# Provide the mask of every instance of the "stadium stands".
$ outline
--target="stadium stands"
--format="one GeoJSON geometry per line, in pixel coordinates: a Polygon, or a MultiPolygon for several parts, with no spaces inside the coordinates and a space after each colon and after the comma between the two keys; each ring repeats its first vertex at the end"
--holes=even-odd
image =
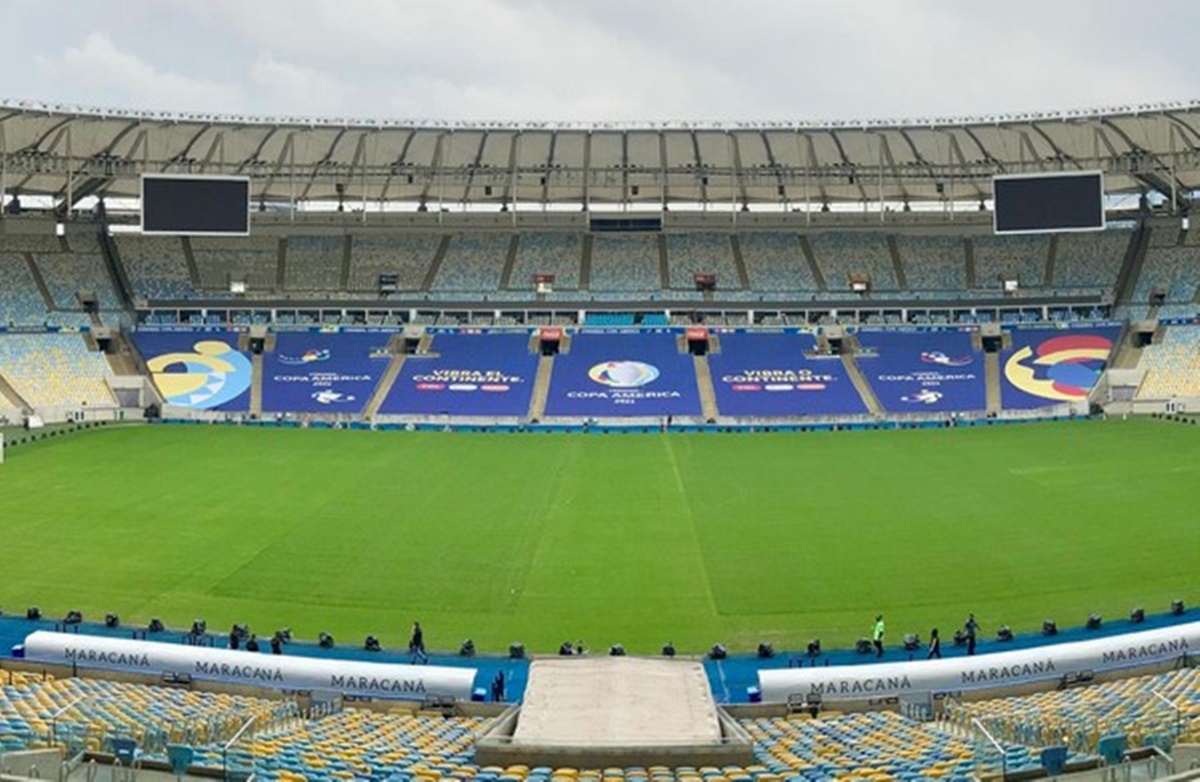
{"type": "Polygon", "coordinates": [[[45,323],[47,311],[45,303],[37,287],[35,279],[30,271],[24,255],[16,253],[0,253],[0,325],[41,325],[45,323]]]}
{"type": "Polygon", "coordinates": [[[850,275],[863,274],[870,276],[872,290],[893,291],[898,289],[893,264],[883,235],[874,233],[860,234],[844,232],[827,232],[811,236],[810,243],[815,259],[830,291],[846,291],[850,289],[850,275]]]}
{"type": "Polygon", "coordinates": [[[1099,753],[1101,739],[1113,735],[1125,735],[1131,747],[1155,745],[1169,752],[1172,743],[1182,735],[1194,740],[1200,730],[1200,669],[1186,669],[1170,673],[1119,680],[1071,690],[1042,692],[1032,695],[958,704],[949,713],[949,722],[968,732],[970,719],[979,719],[992,734],[1006,741],[1036,747],[1063,744],[1076,753],[1099,753]]]}
{"type": "Polygon", "coordinates": [[[379,410],[383,414],[489,416],[523,416],[528,413],[538,357],[529,350],[529,335],[524,332],[509,333],[440,333],[434,336],[429,355],[408,356],[379,410]]]}
{"type": "Polygon", "coordinates": [[[1161,342],[1143,348],[1138,367],[1147,370],[1137,393],[1138,399],[1162,399],[1182,397],[1200,397],[1200,325],[1176,325],[1167,328],[1161,342]]]}
{"type": "Polygon", "coordinates": [[[38,333],[34,334],[12,334],[0,336],[0,373],[31,407],[110,408],[116,405],[106,381],[112,374],[102,354],[89,351],[79,334],[38,333]]]}
{"type": "Polygon", "coordinates": [[[716,274],[717,289],[741,289],[741,284],[732,252],[730,237],[727,233],[696,233],[667,234],[666,239],[669,267],[670,287],[678,289],[693,289],[695,284],[694,275],[698,273],[716,274]]]}
{"type": "Polygon", "coordinates": [[[582,253],[582,235],[576,232],[551,233],[545,232],[521,233],[517,256],[511,274],[509,287],[518,290],[532,290],[534,274],[551,274],[555,276],[554,289],[572,289],[579,288],[582,253]]]}
{"type": "Polygon", "coordinates": [[[975,284],[977,288],[990,289],[1001,289],[1005,279],[1016,278],[1021,288],[1043,288],[1049,249],[1049,239],[1044,236],[979,236],[974,238],[975,284]]]}
{"type": "Polygon", "coordinates": [[[81,306],[76,296],[80,292],[94,293],[101,309],[111,311],[121,308],[120,304],[102,257],[97,252],[79,253],[36,254],[35,260],[56,307],[65,310],[80,310],[81,306]]]}
{"type": "Polygon", "coordinates": [[[249,291],[271,291],[276,289],[278,281],[279,239],[270,236],[254,237],[192,238],[191,245],[194,259],[199,272],[201,286],[206,289],[228,292],[231,281],[244,281],[249,291]]]}
{"type": "Polygon", "coordinates": [[[391,359],[386,350],[391,333],[352,333],[334,334],[285,332],[277,335],[275,350],[264,356],[262,392],[264,412],[350,414],[357,414],[362,411],[391,359]]]}
{"type": "Polygon", "coordinates": [[[345,240],[342,235],[296,235],[288,237],[284,286],[289,291],[338,291],[341,287],[341,270],[345,240]]]}
{"type": "Polygon", "coordinates": [[[1194,302],[1200,287],[1200,247],[1165,247],[1148,249],[1133,297],[1134,304],[1149,304],[1151,295],[1156,292],[1164,293],[1166,303],[1184,304],[1194,302]]]}
{"type": "Polygon", "coordinates": [[[662,332],[635,334],[596,332],[584,330],[573,336],[570,352],[556,358],[547,399],[546,416],[693,416],[702,413],[692,356],[680,352],[675,334],[662,332]]]}
{"type": "Polygon", "coordinates": [[[500,287],[500,279],[511,239],[510,234],[472,234],[467,233],[453,235],[432,285],[432,290],[477,293],[485,296],[500,287]]]}
{"type": "Polygon", "coordinates": [[[819,289],[803,254],[797,235],[791,233],[773,232],[742,232],[739,237],[742,254],[752,289],[758,291],[803,291],[814,292],[819,289]]]}
{"type": "Polygon", "coordinates": [[[866,408],[838,357],[808,358],[805,354],[816,348],[813,335],[802,333],[758,333],[721,333],[721,351],[708,357],[718,409],[722,415],[741,417],[770,417],[808,415],[864,414],[866,408]]]}
{"type": "Polygon", "coordinates": [[[425,275],[437,250],[441,236],[424,234],[387,236],[377,235],[353,235],[351,250],[351,270],[349,290],[360,292],[378,292],[380,275],[393,274],[397,276],[397,289],[404,291],[420,290],[424,282],[425,275]]]}
{"type": "Polygon", "coordinates": [[[149,300],[184,300],[197,297],[188,272],[182,245],[178,238],[129,236],[125,235],[117,238],[118,251],[127,276],[133,289],[133,296],[149,300]]]}
{"type": "Polygon", "coordinates": [[[896,239],[898,251],[903,262],[909,289],[915,292],[927,291],[936,292],[962,291],[966,289],[966,264],[962,238],[953,236],[898,235],[896,239]]]}
{"type": "Polygon", "coordinates": [[[654,235],[620,235],[598,234],[593,238],[590,289],[596,291],[646,292],[659,290],[662,286],[660,281],[659,266],[658,237],[654,235]]]}
{"type": "Polygon", "coordinates": [[[942,411],[953,412],[976,411],[985,409],[985,383],[982,354],[973,350],[970,331],[949,329],[916,332],[872,330],[858,330],[858,341],[864,352],[855,359],[883,408],[888,412],[901,413],[942,411]]]}
{"type": "Polygon", "coordinates": [[[1114,229],[1098,233],[1068,233],[1059,235],[1056,249],[1053,284],[1056,289],[1075,289],[1112,290],[1115,286],[1120,269],[1133,234],[1127,230],[1114,229]]]}
{"type": "Polygon", "coordinates": [[[1106,365],[1119,335],[1119,328],[1110,326],[1072,329],[1015,329],[1011,331],[1012,347],[1001,352],[1000,358],[1002,375],[1001,396],[1003,409],[1034,409],[1067,402],[1084,402],[1106,365]]]}

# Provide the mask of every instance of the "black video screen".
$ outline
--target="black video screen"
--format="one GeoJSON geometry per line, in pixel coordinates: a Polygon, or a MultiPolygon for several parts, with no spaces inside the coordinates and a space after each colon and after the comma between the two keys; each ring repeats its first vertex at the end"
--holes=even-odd
{"type": "Polygon", "coordinates": [[[144,176],[142,182],[142,228],[145,233],[189,234],[237,234],[244,235],[249,233],[249,179],[210,177],[166,177],[144,176]]]}
{"type": "Polygon", "coordinates": [[[995,233],[1027,233],[1069,230],[1101,230],[1104,226],[1103,180],[1099,172],[1079,174],[1045,175],[1022,177],[998,177],[993,180],[995,204],[995,233]]]}

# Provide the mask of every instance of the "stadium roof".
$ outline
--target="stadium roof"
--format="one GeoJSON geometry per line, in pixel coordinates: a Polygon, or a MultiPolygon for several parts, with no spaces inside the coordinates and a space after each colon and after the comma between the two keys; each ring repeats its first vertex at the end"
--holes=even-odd
{"type": "Polygon", "coordinates": [[[96,109],[0,100],[0,185],[6,193],[48,195],[73,204],[86,196],[137,197],[141,173],[160,172],[250,176],[256,202],[322,201],[373,202],[659,204],[666,203],[819,204],[839,202],[977,200],[989,197],[993,174],[1054,171],[1101,170],[1110,194],[1156,190],[1179,200],[1200,186],[1200,101],[1074,111],[952,118],[813,122],[677,122],[605,123],[401,121],[339,118],[257,117],[96,109]]]}

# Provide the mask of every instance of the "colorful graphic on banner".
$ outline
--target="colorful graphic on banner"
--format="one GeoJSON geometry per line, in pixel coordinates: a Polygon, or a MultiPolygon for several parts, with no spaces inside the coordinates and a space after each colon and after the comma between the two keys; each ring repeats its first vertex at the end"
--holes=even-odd
{"type": "Polygon", "coordinates": [[[362,411],[387,367],[390,358],[386,348],[391,334],[353,333],[286,332],[277,334],[274,351],[263,355],[263,410],[267,413],[330,413],[357,414],[362,411]]]}
{"type": "Polygon", "coordinates": [[[1098,327],[1093,329],[1043,330],[1012,330],[1012,348],[1002,356],[1003,367],[1002,406],[1013,409],[1031,409],[1058,403],[1085,401],[1105,368],[1119,332],[1118,327],[1098,327]]]}
{"type": "Polygon", "coordinates": [[[457,333],[436,333],[428,356],[408,356],[379,411],[386,414],[476,416],[524,416],[528,413],[538,358],[529,348],[530,333],[457,333]]]}
{"type": "Polygon", "coordinates": [[[679,351],[676,333],[663,331],[642,333],[581,332],[573,336],[569,352],[556,358],[546,406],[546,415],[587,417],[682,416],[701,415],[700,404],[692,357],[679,351]]]}
{"type": "Polygon", "coordinates": [[[708,355],[719,412],[723,415],[741,417],[781,417],[805,415],[839,415],[863,413],[867,410],[838,357],[809,358],[805,355],[815,350],[816,344],[812,335],[797,333],[722,333],[720,337],[720,352],[708,355]]]}
{"type": "Polygon", "coordinates": [[[871,331],[861,330],[856,335],[862,352],[856,357],[857,364],[873,390],[881,406],[888,412],[963,412],[984,410],[986,406],[986,387],[982,354],[973,350],[971,330],[916,331],[890,330],[871,331]]]}
{"type": "Polygon", "coordinates": [[[195,410],[247,411],[249,407],[249,394],[252,378],[252,365],[248,356],[236,349],[238,333],[217,331],[200,333],[176,332],[135,333],[133,341],[145,360],[155,386],[167,404],[195,410]]]}

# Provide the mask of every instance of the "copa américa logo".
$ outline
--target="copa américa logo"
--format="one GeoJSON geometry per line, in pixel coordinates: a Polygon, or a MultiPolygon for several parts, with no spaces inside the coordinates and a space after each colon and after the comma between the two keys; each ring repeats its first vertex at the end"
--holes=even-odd
{"type": "Polygon", "coordinates": [[[281,355],[279,357],[280,363],[287,365],[302,365],[329,360],[331,356],[331,352],[327,349],[318,349],[314,348],[306,351],[298,357],[281,355]]]}
{"type": "Polygon", "coordinates": [[[943,393],[929,389],[924,388],[912,394],[905,395],[901,397],[901,401],[914,404],[920,404],[933,405],[940,401],[943,397],[943,393]]]}
{"type": "Polygon", "coordinates": [[[599,363],[591,367],[588,372],[589,378],[596,383],[613,388],[624,389],[638,388],[654,382],[660,375],[658,368],[653,365],[639,361],[621,360],[613,360],[599,363]]]}
{"type": "Polygon", "coordinates": [[[1088,334],[1071,334],[1047,339],[1033,347],[1025,346],[1013,354],[1005,364],[1004,373],[1009,383],[1023,392],[1052,401],[1076,401],[1085,399],[1105,368],[1106,362],[1114,346],[1112,340],[1103,336],[1088,334]]]}
{"type": "Polygon", "coordinates": [[[952,358],[943,352],[939,351],[925,351],[920,354],[920,360],[924,363],[930,363],[945,366],[965,366],[972,363],[972,358],[969,356],[957,358],[952,358]]]}
{"type": "Polygon", "coordinates": [[[156,386],[168,404],[198,410],[212,409],[235,399],[250,388],[252,377],[252,365],[248,358],[225,342],[214,340],[203,340],[193,343],[192,352],[179,352],[163,354],[149,359],[146,364],[156,386]]]}

